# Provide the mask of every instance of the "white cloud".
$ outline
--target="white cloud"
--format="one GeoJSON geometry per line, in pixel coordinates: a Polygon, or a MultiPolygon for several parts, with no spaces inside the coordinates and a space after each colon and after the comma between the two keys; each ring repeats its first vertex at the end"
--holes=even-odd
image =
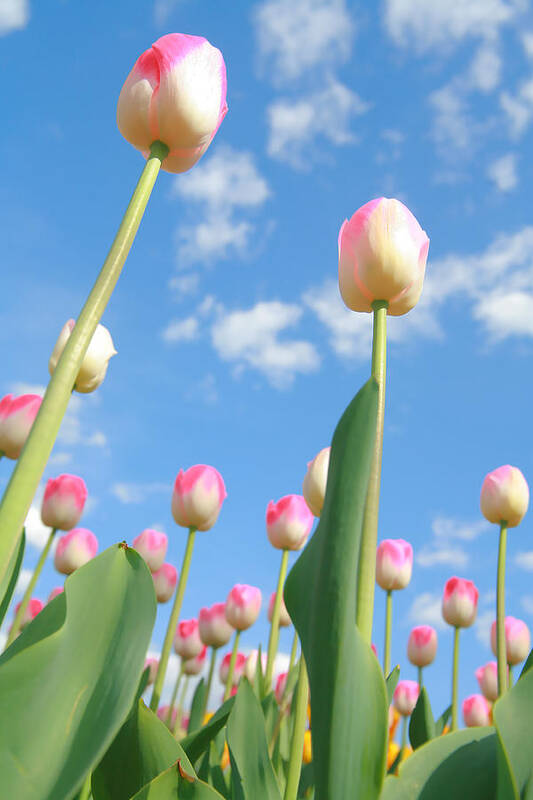
{"type": "Polygon", "coordinates": [[[460,547],[451,548],[451,547],[426,547],[417,554],[416,560],[419,565],[423,567],[430,567],[438,565],[447,565],[456,568],[463,568],[468,564],[469,558],[468,554],[460,547]]]}
{"type": "Polygon", "coordinates": [[[30,9],[28,0],[0,0],[0,36],[8,34],[15,30],[19,30],[23,29],[28,25],[30,16],[30,9]]]}
{"type": "Polygon", "coordinates": [[[146,483],[136,483],[121,482],[113,484],[111,488],[111,492],[122,504],[140,504],[146,501],[150,495],[161,493],[171,493],[172,487],[165,483],[160,482],[146,483]]]}
{"type": "Polygon", "coordinates": [[[522,596],[521,601],[522,608],[529,614],[533,614],[533,596],[529,595],[524,595],[526,596],[522,596]]]}
{"type": "Polygon", "coordinates": [[[442,617],[442,597],[427,591],[417,596],[414,600],[408,613],[408,619],[415,624],[429,624],[441,630],[446,630],[447,626],[442,617]]]}
{"type": "Polygon", "coordinates": [[[199,283],[199,275],[196,273],[191,273],[189,274],[173,276],[169,281],[169,288],[176,292],[180,297],[196,293],[199,283]]]}
{"type": "Polygon", "coordinates": [[[423,567],[431,567],[445,565],[459,569],[466,567],[471,558],[462,545],[457,544],[457,539],[461,542],[468,542],[475,539],[490,527],[489,523],[483,519],[472,522],[467,522],[438,515],[432,522],[433,539],[416,556],[417,563],[423,567]]]}
{"type": "Polygon", "coordinates": [[[312,69],[345,60],[349,57],[354,33],[353,21],[346,7],[345,0],[267,0],[255,8],[254,20],[259,50],[265,73],[274,84],[293,81],[312,69]]]}
{"type": "Polygon", "coordinates": [[[175,8],[179,5],[183,3],[183,0],[156,0],[154,6],[154,21],[157,27],[161,27],[165,26],[175,8]]]}
{"type": "Polygon", "coordinates": [[[514,563],[519,567],[527,571],[533,571],[533,551],[523,551],[516,554],[514,558],[514,563]]]}
{"type": "Polygon", "coordinates": [[[494,611],[487,611],[478,615],[477,619],[474,626],[474,631],[477,639],[488,649],[490,649],[490,636],[491,626],[494,619],[494,611]]]}
{"type": "Polygon", "coordinates": [[[502,92],[500,96],[500,106],[507,116],[509,131],[512,138],[517,139],[526,131],[533,117],[533,78],[522,83],[518,89],[517,93],[513,95],[506,91],[502,92]]]}
{"type": "Polygon", "coordinates": [[[23,595],[27,588],[29,584],[34,571],[23,567],[20,571],[14,591],[14,595],[17,596],[23,595]]]}
{"type": "Polygon", "coordinates": [[[483,92],[490,92],[500,83],[502,62],[501,58],[497,50],[493,44],[484,43],[476,52],[470,65],[468,76],[469,81],[472,88],[477,89],[483,92]]]}
{"type": "Polygon", "coordinates": [[[442,539],[459,539],[463,541],[472,541],[490,528],[490,524],[486,519],[481,519],[474,522],[466,522],[452,518],[437,516],[432,523],[432,530],[436,538],[442,541],[442,539]]]}
{"type": "Polygon", "coordinates": [[[435,114],[433,122],[433,137],[438,145],[445,151],[451,146],[454,150],[466,150],[470,145],[476,134],[477,127],[470,115],[463,88],[455,81],[431,93],[428,100],[433,109],[435,114]]]}
{"type": "Polygon", "coordinates": [[[308,373],[317,370],[321,359],[311,342],[279,337],[285,330],[297,324],[303,312],[299,306],[275,301],[259,302],[250,309],[221,313],[211,330],[213,346],[223,360],[235,362],[239,371],[247,366],[255,368],[264,374],[272,385],[282,389],[291,384],[296,373],[308,373]]]}
{"type": "Polygon", "coordinates": [[[497,189],[502,192],[509,192],[517,186],[518,182],[517,169],[516,171],[517,159],[515,153],[509,153],[490,163],[487,171],[487,175],[494,183],[497,189]]]}
{"type": "Polygon", "coordinates": [[[172,320],[162,332],[162,338],[167,342],[176,343],[182,341],[191,341],[197,338],[199,333],[199,322],[195,317],[191,316],[181,320],[172,320]]]}
{"type": "Polygon", "coordinates": [[[523,33],[521,39],[525,54],[528,58],[533,59],[533,31],[528,31],[523,33]]]}
{"type": "Polygon", "coordinates": [[[40,510],[43,491],[42,489],[37,492],[36,497],[29,510],[24,525],[25,529],[27,545],[41,551],[45,545],[50,533],[51,529],[42,524],[40,510]]]}

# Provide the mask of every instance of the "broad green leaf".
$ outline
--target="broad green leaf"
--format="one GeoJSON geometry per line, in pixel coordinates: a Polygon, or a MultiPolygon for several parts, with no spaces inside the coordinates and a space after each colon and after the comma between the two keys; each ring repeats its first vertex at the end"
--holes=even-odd
{"type": "Polygon", "coordinates": [[[446,726],[451,715],[452,707],[450,704],[442,713],[439,718],[435,722],[435,736],[439,736],[443,734],[444,729],[446,726]]]}
{"type": "Polygon", "coordinates": [[[261,702],[261,707],[263,712],[265,729],[267,741],[270,743],[278,725],[279,711],[278,705],[273,693],[269,693],[261,702]]]}
{"type": "Polygon", "coordinates": [[[248,680],[244,677],[240,682],[233,709],[227,722],[227,739],[232,770],[232,800],[282,800],[272,764],[269,757],[265,729],[265,721],[261,707],[248,680]]]}
{"type": "Polygon", "coordinates": [[[0,726],[0,771],[3,796],[19,800],[61,800],[72,797],[86,775],[100,760],[123,723],[130,709],[139,681],[155,618],[156,606],[152,577],[143,559],[132,549],[119,545],[110,548],[67,578],[64,592],[45,607],[0,658],[0,719],[10,723],[0,726]]]}
{"type": "Polygon", "coordinates": [[[532,649],[529,654],[523,667],[521,673],[519,677],[519,680],[524,676],[526,675],[533,665],[533,649],[532,649]]]}
{"type": "Polygon", "coordinates": [[[392,697],[398,682],[400,673],[400,668],[398,664],[388,675],[386,681],[387,696],[388,704],[390,705],[392,701],[392,697]]]}
{"type": "Polygon", "coordinates": [[[288,575],[284,592],[287,608],[300,637],[308,669],[311,694],[314,768],[317,800],[356,799],[375,800],[383,781],[388,730],[388,709],[386,685],[375,655],[356,629],[356,588],[362,519],[376,427],[378,385],[372,378],[354,398],[340,420],[333,437],[324,507],[316,532],[288,575]]]}
{"type": "Polygon", "coordinates": [[[306,794],[310,788],[314,785],[314,770],[312,761],[311,763],[302,765],[300,780],[298,791],[298,798],[302,798],[307,796],[306,794]]]}
{"type": "Polygon", "coordinates": [[[212,786],[225,798],[230,798],[229,789],[226,782],[223,771],[220,764],[220,756],[215,742],[211,742],[209,748],[204,754],[199,768],[197,772],[198,778],[212,786]]]}
{"type": "Polygon", "coordinates": [[[204,714],[203,713],[206,688],[204,677],[199,682],[196,687],[191,705],[188,729],[187,727],[188,733],[193,733],[197,730],[202,727],[203,718],[204,714]]]}
{"type": "Polygon", "coordinates": [[[496,800],[496,736],[493,727],[476,727],[462,730],[436,738],[421,747],[401,764],[398,777],[392,776],[387,777],[379,800],[449,800],[454,797],[460,800],[496,800]]]}
{"type": "Polygon", "coordinates": [[[0,585],[0,625],[1,625],[7,612],[18,578],[21,566],[23,561],[25,549],[25,529],[23,529],[18,547],[13,554],[8,568],[0,585]]]}
{"type": "Polygon", "coordinates": [[[177,764],[173,765],[154,779],[133,796],[130,800],[171,800],[175,798],[181,800],[221,800],[222,796],[212,787],[197,778],[193,770],[186,770],[182,762],[178,760],[177,764]]]}
{"type": "Polygon", "coordinates": [[[496,729],[500,746],[498,760],[498,798],[520,797],[531,780],[533,771],[533,740],[531,734],[531,720],[533,716],[533,669],[523,673],[517,683],[493,705],[493,719],[496,729]]]}
{"type": "Polygon", "coordinates": [[[226,724],[236,698],[231,697],[220,707],[206,725],[196,732],[189,735],[181,740],[180,744],[192,763],[196,762],[208,748],[210,743],[217,735],[226,724]]]}
{"type": "Polygon", "coordinates": [[[423,686],[411,716],[409,724],[409,740],[414,750],[435,737],[436,733],[435,724],[429,698],[425,688],[423,686]]]}

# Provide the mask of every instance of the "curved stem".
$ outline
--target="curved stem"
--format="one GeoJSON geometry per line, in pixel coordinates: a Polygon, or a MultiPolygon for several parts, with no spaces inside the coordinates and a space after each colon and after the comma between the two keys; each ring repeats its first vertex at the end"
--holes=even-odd
{"type": "Polygon", "coordinates": [[[386,597],[385,635],[384,648],[383,671],[386,679],[390,672],[390,651],[391,641],[392,619],[392,590],[388,590],[386,597]]]}
{"type": "Polygon", "coordinates": [[[233,648],[229,666],[224,695],[223,702],[225,702],[230,696],[233,682],[233,678],[238,649],[239,642],[241,630],[236,630],[234,640],[233,648]]]}
{"type": "Polygon", "coordinates": [[[374,314],[373,321],[372,365],[371,374],[378,383],[378,407],[376,435],[368,485],[362,529],[362,534],[358,566],[357,605],[356,622],[363,637],[370,645],[372,632],[375,583],[375,571],[381,474],[385,396],[386,368],[386,331],[387,301],[376,300],[372,304],[374,314]]]}
{"type": "Polygon", "coordinates": [[[151,699],[150,706],[151,710],[155,712],[157,709],[162,691],[169,658],[182,604],[190,567],[196,530],[192,526],[189,531],[186,547],[178,582],[175,598],[168,625],[162,650],[151,699]]]}
{"type": "Polygon", "coordinates": [[[289,551],[284,548],[282,555],[275,599],[272,615],[268,646],[267,661],[263,685],[263,694],[267,694],[271,689],[273,674],[275,657],[278,649],[279,635],[279,622],[283,592],[283,588],[287,571],[289,551]]]}
{"type": "Polygon", "coordinates": [[[452,679],[452,703],[451,726],[451,731],[457,730],[458,724],[458,681],[459,659],[459,638],[460,628],[455,626],[454,633],[453,658],[452,679]]]}
{"type": "Polygon", "coordinates": [[[173,728],[173,733],[175,736],[178,732],[183,714],[183,707],[188,686],[190,678],[191,676],[187,675],[181,691],[181,692],[176,715],[176,719],[173,728]]]}
{"type": "Polygon", "coordinates": [[[284,800],[296,800],[302,764],[305,731],[306,727],[308,695],[308,678],[306,666],[304,658],[302,653],[300,659],[298,683],[296,691],[295,706],[294,724],[293,728],[284,800]]]}
{"type": "Polygon", "coordinates": [[[505,631],[505,577],[506,555],[507,529],[507,523],[502,521],[500,527],[497,576],[497,590],[496,629],[497,651],[498,695],[501,696],[507,691],[507,665],[505,631]]]}
{"type": "Polygon", "coordinates": [[[211,689],[216,659],[218,648],[211,648],[211,656],[205,695],[202,718],[202,721],[206,713],[208,704],[209,697],[211,689]]]}
{"type": "Polygon", "coordinates": [[[167,713],[166,720],[167,727],[172,728],[172,717],[175,704],[179,688],[183,674],[183,663],[181,662],[179,671],[175,683],[171,699],[167,713]]]}
{"type": "Polygon", "coordinates": [[[51,379],[23,450],[17,462],[0,504],[0,583],[4,577],[14,551],[28,511],[52,449],[70,398],[81,364],[94,332],[112,293],[134,239],[161,165],[169,150],[162,142],[154,142],[144,168],[110,250],[99,275],[79,315],[75,326],[67,342],[51,379]]]}
{"type": "Polygon", "coordinates": [[[423,668],[419,666],[418,669],[418,678],[419,692],[420,692],[423,686],[423,668]]]}

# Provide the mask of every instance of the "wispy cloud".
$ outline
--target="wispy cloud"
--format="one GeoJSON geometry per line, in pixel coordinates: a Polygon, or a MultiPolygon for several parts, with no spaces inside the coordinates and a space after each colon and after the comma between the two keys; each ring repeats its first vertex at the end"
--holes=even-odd
{"type": "Polygon", "coordinates": [[[509,153],[490,163],[487,169],[487,175],[494,184],[497,189],[501,192],[508,192],[513,190],[518,185],[517,164],[517,158],[515,153],[509,153]]]}
{"type": "Polygon", "coordinates": [[[165,493],[170,493],[172,488],[169,484],[161,482],[144,483],[122,482],[113,484],[110,491],[120,502],[126,505],[133,504],[140,504],[146,501],[148,497],[154,494],[165,493]]]}
{"type": "Polygon", "coordinates": [[[440,630],[446,630],[447,626],[442,617],[442,600],[441,596],[430,592],[425,592],[418,595],[414,600],[408,612],[408,620],[416,625],[425,624],[429,624],[440,630]]]}
{"type": "Polygon", "coordinates": [[[533,571],[533,551],[521,551],[515,555],[513,560],[516,566],[524,570],[529,571],[533,571]]]}
{"type": "Polygon", "coordinates": [[[442,516],[437,516],[432,523],[432,540],[416,554],[416,561],[422,567],[427,568],[444,565],[459,569],[466,567],[470,559],[469,553],[465,549],[463,545],[457,542],[471,542],[491,526],[486,520],[478,520],[470,522],[442,516]]]}
{"type": "Polygon", "coordinates": [[[0,36],[6,35],[16,30],[22,30],[28,25],[30,17],[30,11],[29,0],[0,0],[0,36]]]}

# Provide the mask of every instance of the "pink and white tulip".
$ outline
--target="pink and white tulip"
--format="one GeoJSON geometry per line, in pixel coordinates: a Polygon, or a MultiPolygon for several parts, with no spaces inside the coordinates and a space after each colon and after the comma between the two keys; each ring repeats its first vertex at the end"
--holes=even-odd
{"type": "MultiPolygon", "coordinates": [[[[282,594],[281,598],[279,624],[280,627],[289,627],[292,623],[290,616],[286,607],[284,599],[282,594]]],[[[276,592],[273,592],[270,597],[267,614],[269,622],[272,622],[272,618],[276,595],[276,592]]]]}
{"type": "MultiPolygon", "coordinates": [[[[32,597],[29,601],[26,608],[22,619],[20,623],[20,631],[28,624],[41,612],[44,607],[44,603],[37,598],[32,597]]],[[[19,602],[15,607],[15,617],[19,610],[21,603],[19,602]]]]}
{"type": "Polygon", "coordinates": [[[176,587],[178,575],[176,568],[169,563],[165,563],[157,571],[152,573],[156,598],[158,603],[167,603],[172,597],[176,587]]]}
{"type": "Polygon", "coordinates": [[[446,583],[444,589],[442,603],[442,614],[445,621],[449,624],[455,627],[470,627],[474,622],[476,618],[479,593],[474,583],[469,580],[453,576],[446,583]]]}
{"type": "Polygon", "coordinates": [[[198,620],[194,619],[179,621],[174,636],[174,648],[177,654],[184,660],[192,659],[199,655],[205,647],[200,638],[198,620]]]}
{"type": "Polygon", "coordinates": [[[42,402],[42,398],[38,395],[32,394],[26,394],[15,397],[10,393],[0,400],[0,453],[11,459],[17,459],[22,451],[42,402]]]}
{"type": "Polygon", "coordinates": [[[425,667],[432,663],[436,657],[437,647],[437,634],[435,629],[428,625],[415,626],[411,631],[408,639],[407,652],[408,659],[414,666],[421,667],[425,667]]]}
{"type": "Polygon", "coordinates": [[[220,474],[215,468],[205,465],[196,465],[184,471],[180,470],[177,476],[172,497],[172,512],[174,519],[178,525],[202,531],[206,531],[213,527],[219,515],[223,501],[227,496],[223,479],[220,474]]]}
{"type": "Polygon", "coordinates": [[[207,648],[203,645],[201,651],[195,656],[182,661],[182,669],[184,674],[190,676],[197,675],[201,673],[206,663],[207,648]]]}
{"type": "Polygon", "coordinates": [[[47,600],[47,603],[49,603],[58,596],[64,592],[64,587],[55,587],[50,593],[47,600]]]}
{"type": "Polygon", "coordinates": [[[303,486],[303,495],[308,506],[315,517],[320,517],[322,511],[326,490],[331,447],[325,447],[307,464],[307,472],[304,479],[303,486]]]}
{"type": "Polygon", "coordinates": [[[55,478],[50,478],[46,485],[41,510],[41,518],[44,525],[54,529],[69,531],[77,525],[81,517],[88,494],[86,485],[82,478],[74,475],[63,474],[55,478]]]}
{"type": "MultiPolygon", "coordinates": [[[[529,628],[525,622],[511,616],[506,616],[505,623],[506,660],[509,665],[513,666],[522,662],[528,657],[531,647],[531,640],[529,628]]],[[[493,652],[497,657],[497,644],[496,621],[493,621],[491,628],[491,647],[493,652]]]]}
{"type": "MultiPolygon", "coordinates": [[[[80,393],[89,393],[94,391],[102,384],[106,374],[109,360],[116,352],[110,333],[103,325],[98,324],[85,354],[73,388],[80,393]]],[[[75,326],[75,320],[71,319],[65,323],[56,343],[49,361],[49,373],[53,374],[60,357],[75,326]]]]}
{"type": "Polygon", "coordinates": [[[481,691],[484,696],[488,701],[495,702],[498,698],[498,686],[497,663],[496,661],[491,661],[475,670],[475,675],[481,691]]]}
{"type": "Polygon", "coordinates": [[[419,299],[423,286],[429,243],[427,235],[409,209],[398,200],[381,197],[368,202],[356,211],[350,220],[345,220],[340,230],[338,239],[339,259],[339,282],[341,295],[346,305],[354,311],[371,312],[374,300],[388,301],[387,313],[391,315],[403,315],[415,306],[419,299]]]}
{"type": "Polygon", "coordinates": [[[161,568],[167,553],[168,539],[165,533],[152,529],[144,529],[133,541],[133,547],[140,554],[147,564],[151,572],[155,572],[161,568]]]}
{"type": "Polygon", "coordinates": [[[154,657],[147,657],[144,664],[143,671],[148,668],[149,670],[147,685],[148,687],[154,683],[156,677],[159,664],[159,660],[154,657]]]}
{"type": "Polygon", "coordinates": [[[288,672],[283,672],[278,675],[275,686],[274,692],[277,703],[281,706],[284,697],[288,676],[288,672]]]}
{"type": "Polygon", "coordinates": [[[170,152],[162,163],[162,168],[168,172],[181,173],[191,168],[206,151],[227,111],[226,96],[226,70],[222,54],[203,37],[174,33],[162,37],[140,56],[126,80],[120,94],[117,109],[117,124],[123,137],[146,156],[152,143],[158,140],[166,144],[170,152]]]}
{"type": "Polygon", "coordinates": [[[261,591],[256,587],[248,585],[236,584],[230,592],[226,601],[226,607],[225,611],[227,620],[233,628],[239,631],[245,630],[252,626],[256,621],[260,611],[262,599],[261,591]]]}
{"type": "Polygon", "coordinates": [[[296,550],[302,549],[306,542],[314,522],[314,518],[303,496],[292,494],[283,497],[275,503],[271,500],[267,506],[266,517],[266,525],[268,538],[273,546],[279,549],[296,550]]]}
{"type": "Polygon", "coordinates": [[[393,694],[393,698],[392,702],[396,710],[403,716],[409,716],[413,711],[417,702],[419,694],[419,686],[418,682],[410,680],[399,681],[393,694]]]}
{"type": "Polygon", "coordinates": [[[462,709],[464,722],[467,727],[483,726],[487,726],[491,724],[490,712],[491,708],[485,697],[481,694],[474,694],[464,699],[462,709]]]}
{"type": "Polygon", "coordinates": [[[199,614],[199,634],[203,644],[209,647],[218,648],[227,644],[230,640],[234,630],[227,620],[225,612],[226,606],[225,602],[214,603],[211,607],[202,607],[199,614]]]}
{"type": "Polygon", "coordinates": [[[482,513],[489,522],[497,524],[506,523],[508,527],[516,527],[521,521],[527,511],[529,503],[529,491],[528,484],[519,468],[508,465],[504,465],[487,474],[482,485],[480,503],[482,513]]]}
{"type": "Polygon", "coordinates": [[[378,545],[376,559],[376,580],[379,586],[386,591],[403,589],[409,584],[412,572],[413,554],[412,546],[406,541],[402,539],[385,539],[378,545]]]}
{"type": "Polygon", "coordinates": [[[177,709],[175,706],[172,710],[171,718],[167,723],[167,719],[171,705],[167,705],[161,706],[157,709],[157,715],[159,719],[163,722],[172,730],[174,727],[177,717],[177,709]]]}
{"type": "Polygon", "coordinates": [[[87,563],[95,556],[98,550],[98,541],[96,537],[90,530],[82,528],[75,528],[59,538],[55,553],[54,562],[55,568],[62,574],[68,575],[87,563]]]}
{"type": "MultiPolygon", "coordinates": [[[[237,686],[243,674],[246,661],[246,656],[238,651],[236,658],[233,675],[233,686],[237,686]]],[[[219,672],[219,678],[221,683],[225,685],[228,679],[230,662],[232,653],[228,652],[223,658],[220,663],[219,672]]]]}
{"type": "MultiPolygon", "coordinates": [[[[252,684],[255,681],[258,657],[259,651],[256,649],[251,652],[246,659],[243,674],[252,684]]],[[[261,661],[262,673],[265,674],[267,659],[266,654],[262,652],[261,661]]]]}

